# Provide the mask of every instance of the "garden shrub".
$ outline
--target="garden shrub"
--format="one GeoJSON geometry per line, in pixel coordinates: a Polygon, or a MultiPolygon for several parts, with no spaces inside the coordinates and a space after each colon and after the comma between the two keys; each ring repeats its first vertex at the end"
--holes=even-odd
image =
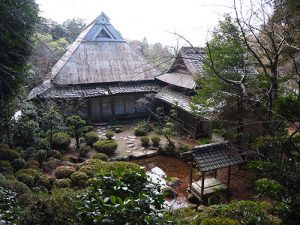
{"type": "Polygon", "coordinates": [[[73,173],[77,170],[73,167],[69,166],[59,166],[61,167],[57,167],[54,172],[56,178],[59,179],[66,178],[70,178],[72,174],[73,173]]]}
{"type": "Polygon", "coordinates": [[[42,138],[38,140],[37,144],[37,148],[40,149],[50,150],[50,143],[48,139],[49,138],[42,138]]]}
{"type": "Polygon", "coordinates": [[[80,157],[87,157],[90,151],[92,150],[90,146],[86,145],[88,146],[84,146],[80,148],[80,153],[79,151],[80,157]]]}
{"type": "Polygon", "coordinates": [[[200,225],[241,225],[241,223],[239,221],[228,218],[206,218],[201,221],[200,225]]]}
{"type": "Polygon", "coordinates": [[[26,193],[30,192],[30,190],[27,185],[19,181],[15,180],[10,180],[6,178],[6,180],[2,180],[0,183],[0,187],[3,187],[12,191],[18,194],[18,195],[22,195],[26,193]]]}
{"type": "Polygon", "coordinates": [[[198,145],[203,145],[213,143],[213,141],[209,138],[201,138],[203,139],[198,139],[197,142],[198,145]]]}
{"type": "Polygon", "coordinates": [[[70,188],[71,186],[71,180],[69,178],[65,178],[63,179],[58,179],[54,181],[53,187],[60,188],[70,188]]]}
{"type": "Polygon", "coordinates": [[[84,137],[87,145],[89,145],[90,147],[94,146],[92,145],[99,140],[99,135],[96,133],[98,132],[92,131],[85,133],[84,137]]]}
{"type": "Polygon", "coordinates": [[[143,147],[149,147],[150,143],[150,139],[146,136],[142,136],[141,138],[140,136],[140,140],[141,142],[143,147]]]}
{"type": "Polygon", "coordinates": [[[36,153],[36,157],[39,163],[42,164],[47,158],[47,151],[45,150],[40,150],[36,153]]]}
{"type": "Polygon", "coordinates": [[[62,154],[57,150],[50,150],[48,153],[49,157],[52,157],[57,159],[61,159],[62,158],[62,154]]]}
{"type": "Polygon", "coordinates": [[[13,172],[13,169],[10,162],[9,161],[1,160],[0,161],[0,173],[9,173],[13,172]]]}
{"type": "Polygon", "coordinates": [[[27,163],[29,168],[38,169],[40,167],[40,163],[36,160],[35,159],[31,159],[27,161],[29,162],[27,163]]]}
{"type": "Polygon", "coordinates": [[[47,161],[43,163],[43,171],[46,172],[50,172],[52,171],[61,164],[61,161],[55,158],[51,157],[47,159],[47,161]]]}
{"type": "Polygon", "coordinates": [[[77,212],[75,206],[77,201],[76,197],[79,193],[74,190],[66,189],[52,189],[51,194],[45,193],[33,193],[27,195],[26,201],[20,203],[23,209],[20,214],[20,220],[18,224],[27,225],[77,225],[81,224],[77,220],[77,212]]]}
{"type": "Polygon", "coordinates": [[[56,179],[53,177],[51,177],[46,175],[42,175],[41,177],[40,175],[39,184],[39,185],[44,187],[48,189],[49,190],[51,189],[56,179]]]}
{"type": "Polygon", "coordinates": [[[93,131],[94,127],[90,125],[88,125],[82,128],[82,133],[87,133],[93,131]]]}
{"type": "Polygon", "coordinates": [[[17,158],[19,159],[14,159],[12,163],[12,165],[15,170],[15,171],[25,168],[27,164],[25,160],[22,158],[17,158]]]}
{"type": "Polygon", "coordinates": [[[118,144],[113,140],[104,140],[100,141],[97,141],[94,145],[95,150],[99,152],[104,153],[108,155],[112,155],[116,150],[118,146],[118,144]]]}
{"type": "Polygon", "coordinates": [[[6,147],[7,146],[3,145],[0,148],[0,160],[4,160],[13,161],[15,159],[19,158],[20,156],[20,154],[16,151],[6,147]]]}
{"type": "Polygon", "coordinates": [[[29,187],[32,188],[34,186],[35,182],[34,176],[33,176],[29,174],[20,174],[16,176],[17,180],[25,184],[29,187]]]}
{"type": "Polygon", "coordinates": [[[0,187],[0,224],[15,224],[16,221],[18,217],[19,208],[17,198],[17,194],[14,192],[10,190],[3,187],[0,187]]]}
{"type": "Polygon", "coordinates": [[[97,159],[105,161],[108,161],[108,156],[106,154],[102,153],[95,153],[92,157],[92,159],[97,159]]]}
{"type": "Polygon", "coordinates": [[[192,146],[187,144],[179,143],[178,151],[179,150],[181,152],[187,152],[192,150],[192,146]]]}
{"type": "Polygon", "coordinates": [[[70,138],[68,134],[64,132],[57,132],[59,133],[54,133],[52,139],[51,147],[55,149],[64,150],[68,150],[70,143],[70,138]]]}
{"type": "Polygon", "coordinates": [[[114,135],[114,132],[112,130],[108,130],[105,135],[107,136],[105,137],[109,140],[111,140],[114,135]]]}
{"type": "Polygon", "coordinates": [[[161,139],[159,136],[152,136],[151,139],[152,143],[154,147],[159,147],[161,139]]]}
{"type": "Polygon", "coordinates": [[[135,136],[143,136],[147,134],[146,131],[140,128],[135,128],[134,131],[135,136]]]}
{"type": "Polygon", "coordinates": [[[71,179],[72,183],[73,186],[84,187],[88,178],[87,174],[83,172],[77,171],[75,172],[71,175],[71,179]]]}

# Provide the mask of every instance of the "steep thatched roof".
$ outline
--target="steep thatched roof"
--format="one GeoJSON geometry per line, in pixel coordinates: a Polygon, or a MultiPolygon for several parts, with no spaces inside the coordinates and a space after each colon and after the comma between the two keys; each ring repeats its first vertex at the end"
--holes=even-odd
{"type": "Polygon", "coordinates": [[[99,17],[86,27],[72,45],[68,49],[64,56],[56,63],[51,72],[51,79],[54,84],[62,85],[75,84],[106,83],[111,82],[145,80],[153,80],[153,78],[161,73],[150,64],[125,41],[117,30],[111,25],[108,17],[103,12],[99,17]]]}
{"type": "Polygon", "coordinates": [[[203,58],[205,54],[201,48],[184,47],[181,48],[177,57],[168,72],[155,78],[169,84],[189,89],[193,89],[196,87],[195,78],[197,76],[201,76],[202,72],[203,58]]]}

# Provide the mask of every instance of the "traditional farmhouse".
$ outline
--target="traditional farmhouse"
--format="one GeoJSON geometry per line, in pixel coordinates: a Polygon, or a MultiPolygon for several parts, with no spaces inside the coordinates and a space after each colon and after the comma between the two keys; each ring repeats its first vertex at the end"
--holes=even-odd
{"type": "Polygon", "coordinates": [[[201,79],[202,73],[202,68],[204,53],[201,48],[183,47],[180,51],[173,64],[167,73],[157,76],[156,78],[164,87],[154,96],[160,101],[157,103],[165,109],[165,113],[172,117],[170,110],[175,108],[177,112],[176,118],[172,118],[180,124],[182,128],[196,138],[205,137],[209,137],[211,134],[210,124],[208,118],[201,118],[194,115],[190,106],[191,96],[194,94],[197,87],[195,80],[197,77],[201,79]]]}
{"type": "Polygon", "coordinates": [[[156,76],[160,75],[160,71],[150,64],[124,40],[120,33],[112,26],[108,17],[103,13],[86,27],[60,60],[54,66],[48,76],[50,78],[41,85],[33,89],[27,98],[30,100],[36,100],[43,101],[51,99],[57,102],[71,113],[78,113],[86,119],[92,122],[104,121],[142,116],[146,113],[145,109],[136,106],[136,100],[148,93],[157,93],[159,86],[155,80],[156,76]]]}

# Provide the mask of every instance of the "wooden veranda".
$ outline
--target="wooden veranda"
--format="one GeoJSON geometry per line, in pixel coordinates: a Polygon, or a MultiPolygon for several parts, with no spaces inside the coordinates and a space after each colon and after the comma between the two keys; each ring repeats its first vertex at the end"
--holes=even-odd
{"type": "Polygon", "coordinates": [[[204,202],[208,197],[217,192],[228,191],[229,189],[231,174],[231,168],[233,165],[237,165],[243,162],[243,160],[240,155],[236,151],[231,148],[229,143],[227,140],[226,142],[216,143],[198,146],[195,146],[190,153],[201,173],[201,180],[193,182],[192,171],[192,165],[191,168],[190,179],[190,183],[187,191],[197,198],[200,202],[204,202]],[[223,182],[217,179],[217,170],[222,168],[228,168],[227,182],[223,182]],[[206,178],[204,177],[210,172],[214,172],[214,177],[206,178]]]}

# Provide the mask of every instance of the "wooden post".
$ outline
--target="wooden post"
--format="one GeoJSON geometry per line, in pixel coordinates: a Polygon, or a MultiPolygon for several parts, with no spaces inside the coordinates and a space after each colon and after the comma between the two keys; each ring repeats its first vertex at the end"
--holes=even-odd
{"type": "Polygon", "coordinates": [[[115,105],[114,98],[115,97],[111,96],[111,106],[112,116],[112,120],[116,120],[115,109],[115,105]]]}
{"type": "Polygon", "coordinates": [[[202,176],[201,189],[201,197],[203,200],[204,188],[204,184],[205,176],[205,172],[202,172],[202,176]]]}
{"type": "Polygon", "coordinates": [[[193,170],[192,163],[190,163],[190,179],[189,177],[190,181],[190,185],[192,185],[192,178],[193,170]]]}
{"type": "Polygon", "coordinates": [[[217,168],[214,172],[214,177],[217,178],[217,168]]]}
{"type": "Polygon", "coordinates": [[[90,99],[88,99],[87,102],[88,113],[88,117],[89,121],[92,121],[91,114],[91,106],[90,99]]]}
{"type": "Polygon", "coordinates": [[[231,166],[229,166],[228,169],[228,173],[227,184],[229,190],[230,180],[231,170],[231,166]]]}

